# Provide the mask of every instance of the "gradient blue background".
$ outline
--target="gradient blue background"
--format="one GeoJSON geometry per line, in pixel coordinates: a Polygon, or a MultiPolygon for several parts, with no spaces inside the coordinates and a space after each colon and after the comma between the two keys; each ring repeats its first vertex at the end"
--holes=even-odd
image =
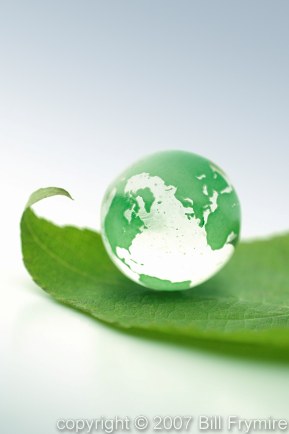
{"type": "MultiPolygon", "coordinates": [[[[16,1],[11,0],[0,7],[0,42],[1,64],[0,98],[1,148],[4,158],[11,154],[10,166],[19,172],[25,166],[36,188],[41,184],[64,183],[76,197],[83,197],[83,186],[92,193],[96,216],[105,186],[123,168],[145,154],[161,149],[174,148],[188,149],[212,159],[227,171],[239,192],[243,207],[243,234],[252,236],[287,228],[288,207],[287,196],[289,85],[289,31],[288,20],[289,6],[287,0],[201,1],[106,0],[16,1]],[[70,179],[78,176],[76,186],[70,179]]],[[[94,219],[90,218],[89,224],[94,226],[94,219]]]]}
{"type": "Polygon", "coordinates": [[[285,417],[288,412],[289,368],[228,359],[121,335],[77,313],[58,305],[32,284],[21,262],[18,223],[27,196],[36,188],[51,185],[67,187],[76,200],[72,203],[60,197],[37,206],[38,211],[60,223],[71,223],[98,228],[101,198],[109,182],[129,164],[146,154],[163,149],[187,149],[212,159],[227,172],[239,194],[243,213],[242,237],[266,236],[288,230],[289,36],[288,16],[289,6],[288,0],[210,0],[101,0],[57,0],[17,1],[9,0],[0,4],[0,98],[1,256],[1,374],[1,423],[5,434],[52,434],[58,417],[97,417],[101,415],[174,414],[239,414],[245,417],[285,417]]]}

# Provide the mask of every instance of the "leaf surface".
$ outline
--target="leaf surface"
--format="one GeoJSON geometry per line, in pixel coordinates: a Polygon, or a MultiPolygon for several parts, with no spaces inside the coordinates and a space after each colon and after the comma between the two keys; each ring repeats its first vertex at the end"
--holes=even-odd
{"type": "Polygon", "coordinates": [[[231,261],[212,279],[195,288],[185,291],[167,293],[148,290],[132,282],[119,272],[109,258],[104,248],[99,234],[91,230],[72,227],[59,227],[35,214],[29,206],[45,197],[57,194],[71,195],[64,190],[55,188],[53,190],[41,189],[34,193],[21,219],[21,236],[23,257],[26,268],[36,283],[60,302],[85,312],[102,321],[138,334],[162,337],[210,349],[255,355],[289,360],[289,274],[288,269],[289,247],[289,233],[269,239],[240,243],[231,261]]]}

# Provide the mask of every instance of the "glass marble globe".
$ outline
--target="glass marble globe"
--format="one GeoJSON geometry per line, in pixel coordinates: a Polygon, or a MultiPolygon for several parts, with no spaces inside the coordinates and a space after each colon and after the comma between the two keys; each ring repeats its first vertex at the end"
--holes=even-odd
{"type": "Polygon", "coordinates": [[[181,290],[193,287],[207,280],[222,268],[232,256],[239,237],[240,227],[240,204],[234,189],[224,172],[215,164],[201,156],[186,151],[164,151],[144,158],[127,169],[110,185],[104,197],[101,210],[102,234],[103,241],[109,255],[118,268],[129,278],[146,287],[157,290],[181,290]]]}

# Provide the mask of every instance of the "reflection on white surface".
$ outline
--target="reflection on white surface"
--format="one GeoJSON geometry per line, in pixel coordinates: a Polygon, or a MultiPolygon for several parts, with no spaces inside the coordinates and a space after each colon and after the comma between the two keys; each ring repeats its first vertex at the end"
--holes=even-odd
{"type": "Polygon", "coordinates": [[[36,287],[26,275],[19,279],[12,277],[9,282],[9,294],[6,298],[6,316],[13,315],[11,326],[6,332],[7,345],[5,350],[10,356],[1,367],[6,384],[1,391],[5,399],[2,422],[7,424],[5,432],[39,434],[49,434],[56,432],[55,423],[60,418],[98,418],[102,416],[112,417],[116,415],[133,417],[142,414],[152,417],[156,415],[185,415],[218,414],[224,416],[235,414],[245,417],[286,417],[289,382],[288,368],[217,356],[188,348],[177,347],[171,344],[127,335],[109,328],[89,317],[68,308],[56,302],[36,287]]]}

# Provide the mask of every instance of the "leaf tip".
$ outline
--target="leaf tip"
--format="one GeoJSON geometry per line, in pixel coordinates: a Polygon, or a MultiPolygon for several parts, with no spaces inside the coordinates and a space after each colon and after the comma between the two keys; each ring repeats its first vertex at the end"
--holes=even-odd
{"type": "Polygon", "coordinates": [[[56,187],[47,187],[45,188],[41,188],[33,192],[29,198],[28,201],[25,206],[25,210],[31,207],[31,206],[45,198],[54,196],[59,195],[65,196],[72,200],[74,200],[73,198],[68,191],[62,188],[56,187]]]}

